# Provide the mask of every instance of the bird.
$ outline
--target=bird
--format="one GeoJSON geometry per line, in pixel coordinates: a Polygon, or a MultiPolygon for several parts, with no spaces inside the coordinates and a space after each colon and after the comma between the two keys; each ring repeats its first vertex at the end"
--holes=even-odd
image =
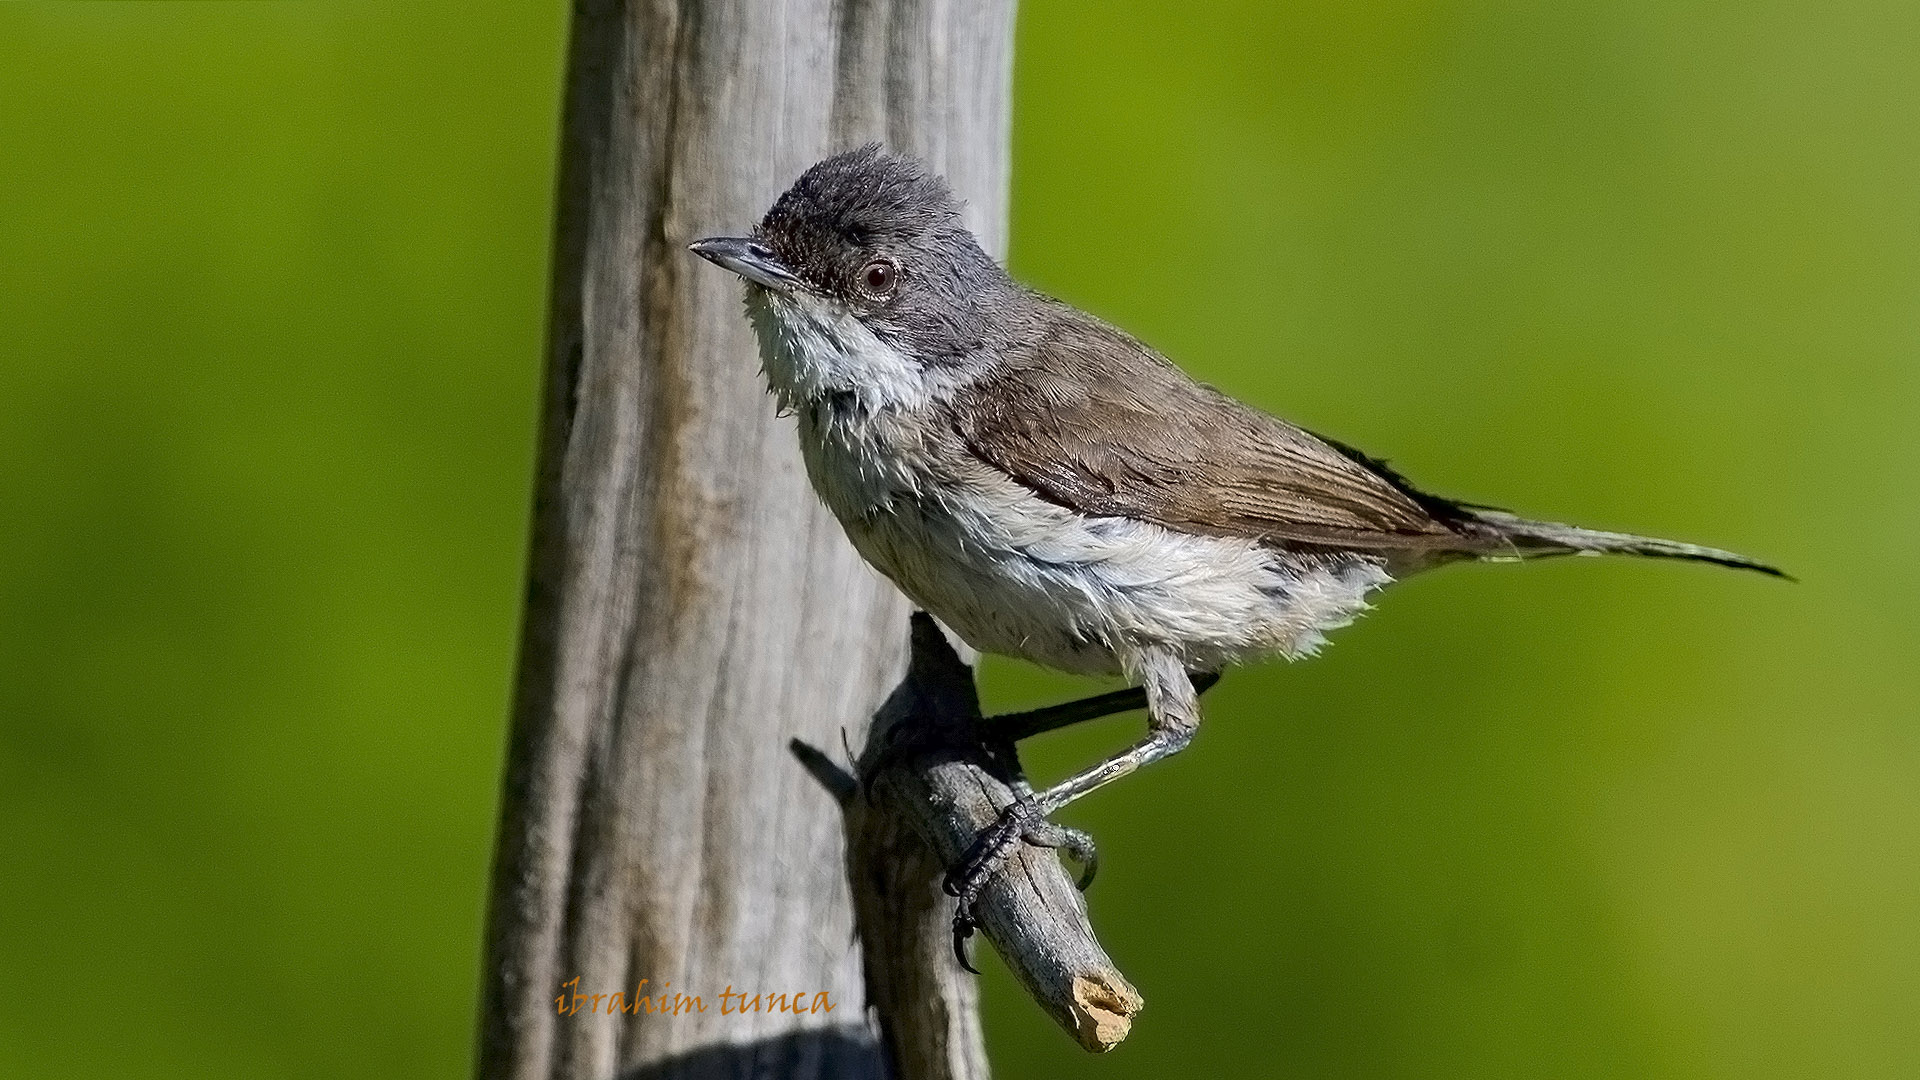
{"type": "Polygon", "coordinates": [[[767,387],[782,411],[793,414],[809,483],[866,561],[971,647],[1071,673],[1124,677],[1144,690],[1148,731],[1132,746],[1010,805],[947,876],[948,892],[961,897],[956,948],[982,883],[1019,839],[1057,844],[1071,834],[1048,821],[1062,806],[1188,746],[1201,721],[1200,693],[1222,669],[1268,657],[1304,658],[1369,607],[1369,596],[1393,582],[1449,562],[1617,554],[1699,561],[1784,577],[1782,570],[1736,553],[1698,545],[1537,520],[1424,492],[1382,460],[1248,405],[1194,378],[1142,341],[1091,314],[1020,284],[977,242],[948,183],[916,161],[869,144],[814,163],[780,196],[748,235],[701,238],[689,250],[740,277],[767,387]]]}

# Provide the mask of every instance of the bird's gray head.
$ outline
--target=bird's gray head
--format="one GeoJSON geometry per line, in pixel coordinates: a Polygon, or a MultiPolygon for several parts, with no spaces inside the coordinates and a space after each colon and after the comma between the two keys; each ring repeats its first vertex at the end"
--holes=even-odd
{"type": "Polygon", "coordinates": [[[833,156],[811,167],[778,199],[749,237],[711,237],[690,245],[691,250],[748,281],[748,311],[761,335],[763,357],[777,393],[802,397],[837,389],[858,389],[875,379],[906,379],[914,372],[877,370],[895,366],[888,357],[871,356],[873,342],[920,371],[960,365],[987,346],[1005,321],[1004,308],[1022,292],[983,250],[961,220],[959,204],[944,181],[912,160],[887,154],[876,144],[833,156]],[[838,349],[840,356],[788,355],[796,350],[807,353],[838,349]],[[777,371],[791,365],[822,370],[777,371]]]}

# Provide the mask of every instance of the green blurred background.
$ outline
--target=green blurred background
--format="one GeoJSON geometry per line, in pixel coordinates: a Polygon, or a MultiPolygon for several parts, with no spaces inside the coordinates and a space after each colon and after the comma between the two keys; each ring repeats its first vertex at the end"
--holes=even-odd
{"type": "MultiPolygon", "coordinates": [[[[1106,857],[1093,908],[1105,940],[1149,1000],[1136,1034],[1110,1058],[1086,1058],[991,968],[989,1036],[1001,1076],[1910,1077],[1920,1070],[1920,387],[1920,7],[1911,3],[1028,3],[1019,23],[1013,266],[1030,281],[1125,325],[1216,384],[1394,461],[1427,487],[1536,514],[1717,543],[1776,560],[1804,578],[1794,586],[1705,567],[1620,561],[1452,569],[1398,588],[1316,662],[1236,672],[1209,699],[1210,722],[1189,754],[1073,808],[1106,857]]],[[[405,1077],[465,1075],[528,498],[564,7],[495,5],[0,4],[0,1076],[405,1077]]],[[[1039,741],[1030,763],[1055,775],[1132,735],[1137,718],[1039,741]]],[[[1084,686],[993,662],[989,704],[1034,704],[1084,686]]]]}

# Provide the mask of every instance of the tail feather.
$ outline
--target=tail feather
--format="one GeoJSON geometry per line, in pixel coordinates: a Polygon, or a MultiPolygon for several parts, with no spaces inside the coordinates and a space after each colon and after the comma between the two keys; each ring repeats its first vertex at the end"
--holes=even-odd
{"type": "Polygon", "coordinates": [[[1790,575],[1777,568],[1734,552],[1664,539],[1586,529],[1558,523],[1527,520],[1504,512],[1476,508],[1468,511],[1471,523],[1496,545],[1486,554],[1497,558],[1503,546],[1514,557],[1552,555],[1617,553],[1641,556],[1701,561],[1793,580],[1790,575]]]}

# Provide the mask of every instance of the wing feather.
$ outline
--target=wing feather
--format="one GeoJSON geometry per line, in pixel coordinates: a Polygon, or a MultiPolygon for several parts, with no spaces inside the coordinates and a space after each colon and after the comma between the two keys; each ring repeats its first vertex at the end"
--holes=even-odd
{"type": "Polygon", "coordinates": [[[1387,550],[1464,550],[1479,546],[1470,532],[1455,527],[1471,517],[1456,504],[1417,491],[1384,464],[1242,403],[1192,379],[1151,349],[1116,328],[1062,305],[1048,329],[969,388],[952,406],[952,424],[973,454],[1051,501],[1094,515],[1132,517],[1199,534],[1246,537],[1273,544],[1387,550]]]}

